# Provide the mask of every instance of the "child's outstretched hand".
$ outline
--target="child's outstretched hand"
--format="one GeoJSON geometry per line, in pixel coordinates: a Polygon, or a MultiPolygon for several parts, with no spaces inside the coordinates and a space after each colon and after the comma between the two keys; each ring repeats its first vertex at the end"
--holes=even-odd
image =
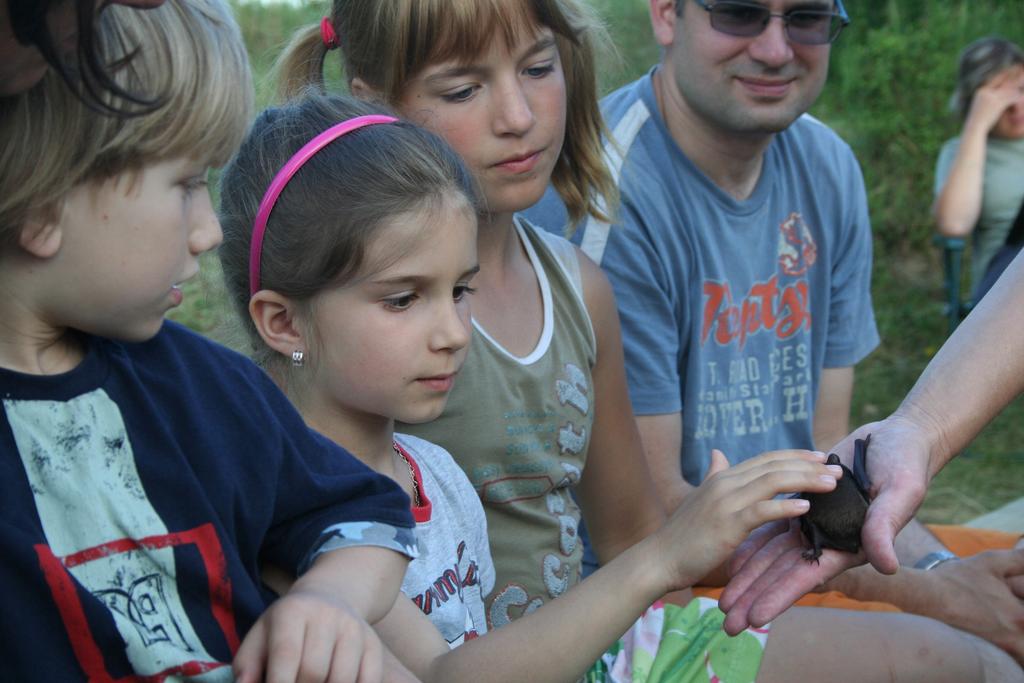
{"type": "Polygon", "coordinates": [[[822,453],[800,450],[771,451],[730,468],[722,451],[712,450],[710,471],[702,484],[688,494],[674,514],[655,535],[669,584],[674,590],[689,587],[725,561],[753,530],[768,522],[797,517],[808,510],[810,504],[804,499],[774,498],[779,494],[801,492],[826,492],[835,488],[837,479],[842,476],[841,467],[824,465],[826,456],[822,453]]]}
{"type": "Polygon", "coordinates": [[[382,678],[383,647],[371,627],[343,601],[328,593],[302,585],[301,580],[262,615],[243,640],[233,663],[234,672],[239,683],[315,683],[378,683],[382,678]]]}

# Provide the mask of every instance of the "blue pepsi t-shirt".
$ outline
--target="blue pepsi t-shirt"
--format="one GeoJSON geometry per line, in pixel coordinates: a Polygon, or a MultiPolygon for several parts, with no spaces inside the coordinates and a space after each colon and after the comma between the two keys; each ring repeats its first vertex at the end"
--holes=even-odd
{"type": "MultiPolygon", "coordinates": [[[[770,449],[813,446],[812,419],[822,368],[854,366],[879,343],[870,296],[871,234],[862,174],[850,149],[831,129],[806,114],[776,136],[766,150],[762,174],[749,199],[737,200],[720,189],[684,155],[672,139],[658,109],[650,74],[606,96],[601,105],[616,144],[605,149],[621,191],[619,222],[610,225],[588,218],[572,239],[605,270],[613,286],[621,319],[630,394],[634,410],[639,416],[683,412],[683,476],[694,485],[702,480],[713,448],[720,448],[735,463],[770,449]]],[[[564,233],[565,211],[552,191],[526,215],[538,225],[564,233]]]]}
{"type": "Polygon", "coordinates": [[[4,680],[160,680],[177,676],[206,681],[233,681],[230,663],[244,635],[274,597],[260,582],[260,564],[267,561],[299,574],[319,552],[351,545],[376,545],[415,555],[409,500],[394,482],[372,471],[341,448],[310,430],[265,374],[246,359],[175,324],[167,322],[156,338],[142,344],[123,344],[93,337],[85,338],[86,356],[75,370],[56,376],[28,375],[0,369],[0,572],[5,618],[0,621],[0,677],[4,680]]]}

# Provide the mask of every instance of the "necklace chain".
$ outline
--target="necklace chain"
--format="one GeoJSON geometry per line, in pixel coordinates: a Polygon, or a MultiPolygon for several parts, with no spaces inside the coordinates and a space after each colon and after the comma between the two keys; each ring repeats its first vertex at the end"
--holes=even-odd
{"type": "Polygon", "coordinates": [[[416,507],[421,507],[421,499],[418,484],[415,475],[414,469],[410,461],[402,451],[396,442],[393,442],[393,449],[396,454],[403,461],[407,467],[412,484],[413,492],[413,502],[416,507]]]}

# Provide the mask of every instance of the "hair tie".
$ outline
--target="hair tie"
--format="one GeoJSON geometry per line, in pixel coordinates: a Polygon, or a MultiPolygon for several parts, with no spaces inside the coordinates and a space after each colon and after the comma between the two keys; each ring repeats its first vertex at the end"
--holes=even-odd
{"type": "Polygon", "coordinates": [[[385,115],[364,115],[347,120],[332,126],[309,141],[287,161],[274,177],[262,199],[255,217],[250,248],[250,295],[255,294],[260,288],[260,279],[262,244],[268,220],[276,202],[287,183],[309,159],[330,143],[350,132],[371,125],[398,122],[397,118],[385,115]]]}
{"type": "Polygon", "coordinates": [[[332,50],[338,48],[340,44],[338,36],[331,21],[328,17],[323,17],[320,24],[320,32],[323,43],[328,50],[332,50]]]}

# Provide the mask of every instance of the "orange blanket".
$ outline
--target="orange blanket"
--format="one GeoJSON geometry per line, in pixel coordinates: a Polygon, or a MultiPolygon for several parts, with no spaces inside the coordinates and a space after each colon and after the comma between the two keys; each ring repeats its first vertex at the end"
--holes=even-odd
{"type": "MultiPolygon", "coordinates": [[[[949,525],[928,525],[928,529],[945,545],[958,556],[969,556],[988,550],[1012,549],[1020,538],[1020,535],[997,531],[949,525]]],[[[796,603],[797,606],[812,607],[827,607],[865,611],[881,611],[900,612],[898,608],[889,603],[854,600],[837,591],[831,591],[820,593],[812,593],[805,596],[796,603]]],[[[723,588],[693,587],[694,596],[719,598],[723,588]]]]}

